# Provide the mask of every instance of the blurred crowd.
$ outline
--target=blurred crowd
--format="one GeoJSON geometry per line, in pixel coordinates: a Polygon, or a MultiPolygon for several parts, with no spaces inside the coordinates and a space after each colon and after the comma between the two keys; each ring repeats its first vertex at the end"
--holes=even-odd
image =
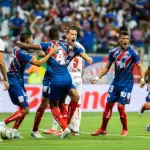
{"type": "Polygon", "coordinates": [[[65,34],[66,26],[70,24],[73,24],[77,26],[79,31],[78,37],[78,41],[83,45],[88,53],[108,53],[108,50],[116,46],[118,39],[118,34],[120,29],[124,29],[129,31],[131,36],[131,44],[138,48],[142,47],[146,44],[150,43],[150,0],[0,0],[0,36],[6,44],[6,52],[10,53],[15,42],[18,38],[19,34],[24,31],[33,33],[34,39],[34,43],[44,42],[48,40],[48,32],[51,26],[56,25],[60,30],[61,35],[65,34]]]}

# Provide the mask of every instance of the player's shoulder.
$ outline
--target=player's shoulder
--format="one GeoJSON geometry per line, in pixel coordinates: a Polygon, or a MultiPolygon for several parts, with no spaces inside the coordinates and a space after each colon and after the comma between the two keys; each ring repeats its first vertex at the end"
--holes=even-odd
{"type": "Polygon", "coordinates": [[[80,48],[84,50],[85,52],[85,48],[77,41],[75,41],[75,46],[76,48],[80,48]]]}
{"type": "Polygon", "coordinates": [[[115,48],[110,50],[109,53],[109,54],[113,54],[114,53],[118,50],[119,50],[119,47],[115,47],[115,48]]]}
{"type": "Polygon", "coordinates": [[[0,39],[0,51],[3,51],[1,52],[5,51],[5,45],[2,39],[0,39]]]}
{"type": "Polygon", "coordinates": [[[64,40],[60,40],[57,42],[59,45],[63,45],[64,49],[65,48],[67,47],[68,49],[69,44],[64,40]]]}
{"type": "Polygon", "coordinates": [[[138,55],[138,54],[137,50],[130,46],[128,46],[128,49],[131,54],[135,54],[138,55]]]}
{"type": "Polygon", "coordinates": [[[64,40],[59,40],[58,43],[62,43],[68,45],[68,43],[64,40]]]}

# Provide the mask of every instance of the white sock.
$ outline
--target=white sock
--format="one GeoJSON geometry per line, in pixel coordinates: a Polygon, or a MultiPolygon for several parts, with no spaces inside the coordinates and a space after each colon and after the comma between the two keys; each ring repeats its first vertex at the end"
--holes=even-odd
{"type": "Polygon", "coordinates": [[[3,122],[0,122],[0,126],[4,126],[5,128],[6,124],[5,121],[1,121],[3,122]]]}
{"type": "Polygon", "coordinates": [[[56,120],[54,119],[53,118],[52,130],[57,130],[58,126],[58,124],[56,120]]]}
{"type": "Polygon", "coordinates": [[[74,130],[79,132],[80,125],[81,119],[81,108],[79,107],[77,107],[74,114],[72,118],[72,122],[71,123],[74,130]]]}

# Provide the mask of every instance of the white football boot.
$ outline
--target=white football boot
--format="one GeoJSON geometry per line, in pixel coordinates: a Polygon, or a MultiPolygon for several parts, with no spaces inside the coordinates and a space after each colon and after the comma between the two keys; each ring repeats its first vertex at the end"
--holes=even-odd
{"type": "Polygon", "coordinates": [[[60,137],[60,139],[62,139],[68,137],[68,136],[71,132],[69,128],[67,127],[62,133],[60,137]]]}
{"type": "Polygon", "coordinates": [[[19,139],[24,138],[19,134],[17,129],[13,129],[14,134],[14,138],[15,138],[19,139]]]}
{"type": "Polygon", "coordinates": [[[40,133],[39,131],[34,131],[36,132],[32,131],[31,134],[32,137],[40,139],[40,138],[44,138],[40,133]]]}

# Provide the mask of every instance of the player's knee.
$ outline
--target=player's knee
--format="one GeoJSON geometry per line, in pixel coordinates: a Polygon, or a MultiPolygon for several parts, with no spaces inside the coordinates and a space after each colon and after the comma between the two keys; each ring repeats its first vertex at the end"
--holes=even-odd
{"type": "Polygon", "coordinates": [[[41,105],[40,106],[40,107],[47,108],[49,102],[48,99],[44,98],[43,97],[41,105]]]}
{"type": "Polygon", "coordinates": [[[150,109],[150,102],[147,102],[146,105],[146,109],[150,109]]]}
{"type": "Polygon", "coordinates": [[[24,108],[24,111],[25,115],[29,114],[30,112],[29,108],[24,108]]]}
{"type": "Polygon", "coordinates": [[[80,98],[80,95],[77,93],[76,93],[72,95],[71,98],[72,101],[77,101],[78,102],[80,98]]]}
{"type": "Polygon", "coordinates": [[[123,111],[124,113],[125,109],[125,105],[118,103],[118,110],[119,112],[123,111]]]}
{"type": "Polygon", "coordinates": [[[52,108],[57,107],[59,106],[59,101],[52,101],[52,99],[49,103],[50,105],[50,109],[54,109],[52,108]]]}

